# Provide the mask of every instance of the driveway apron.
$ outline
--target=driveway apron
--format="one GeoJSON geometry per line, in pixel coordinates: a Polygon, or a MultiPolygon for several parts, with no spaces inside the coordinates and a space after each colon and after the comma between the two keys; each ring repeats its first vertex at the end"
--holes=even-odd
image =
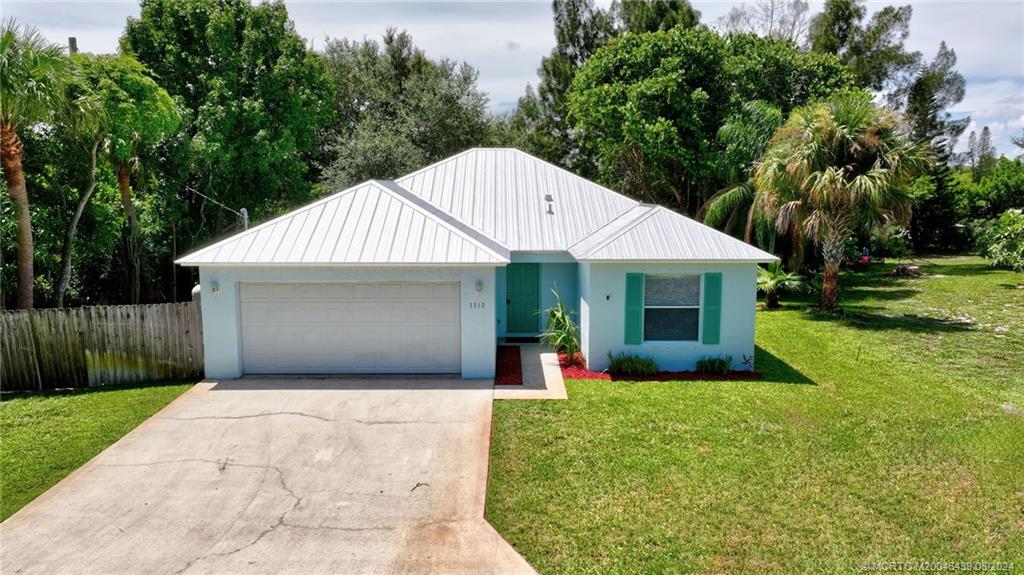
{"type": "Polygon", "coordinates": [[[503,573],[534,573],[524,559],[483,519],[493,392],[490,383],[438,378],[408,379],[252,379],[201,383],[0,525],[0,570],[4,573],[503,573]]]}

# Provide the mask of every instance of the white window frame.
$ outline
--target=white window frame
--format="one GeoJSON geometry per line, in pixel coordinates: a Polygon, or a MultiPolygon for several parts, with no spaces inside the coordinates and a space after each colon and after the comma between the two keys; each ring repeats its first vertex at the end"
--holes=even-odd
{"type": "Polygon", "coordinates": [[[703,317],[702,311],[704,300],[703,277],[703,273],[677,273],[675,274],[644,274],[644,284],[645,288],[643,310],[642,341],[645,343],[683,343],[700,342],[702,329],[703,317]],[[648,340],[646,337],[646,321],[648,309],[695,309],[698,311],[696,335],[694,339],[678,339],[668,340],[664,339],[648,340]],[[646,298],[646,292],[647,278],[651,277],[664,278],[698,277],[698,292],[699,296],[697,305],[683,306],[677,306],[647,305],[646,298]]]}

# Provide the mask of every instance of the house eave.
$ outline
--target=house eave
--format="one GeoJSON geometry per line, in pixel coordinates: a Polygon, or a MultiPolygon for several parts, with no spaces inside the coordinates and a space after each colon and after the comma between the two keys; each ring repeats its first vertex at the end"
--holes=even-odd
{"type": "Polygon", "coordinates": [[[284,262],[272,263],[250,262],[183,262],[179,260],[174,263],[183,267],[223,267],[242,268],[246,267],[253,268],[320,268],[325,267],[348,268],[440,268],[463,267],[505,267],[510,261],[490,262],[462,262],[458,263],[450,262],[399,262],[377,263],[315,262],[284,262]]]}
{"type": "Polygon", "coordinates": [[[584,258],[577,261],[592,264],[699,264],[703,265],[708,264],[752,264],[771,263],[780,259],[776,257],[774,258],[727,259],[590,259],[584,258]]]}

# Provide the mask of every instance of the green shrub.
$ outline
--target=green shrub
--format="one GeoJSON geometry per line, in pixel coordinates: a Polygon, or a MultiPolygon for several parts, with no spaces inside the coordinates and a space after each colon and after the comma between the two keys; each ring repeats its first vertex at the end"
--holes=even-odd
{"type": "Polygon", "coordinates": [[[608,372],[613,375],[634,376],[640,376],[653,375],[659,372],[659,368],[657,363],[653,358],[620,352],[616,354],[608,353],[609,363],[608,372]]]}
{"type": "Polygon", "coordinates": [[[765,267],[758,267],[757,287],[758,293],[764,296],[767,308],[774,309],[781,307],[779,301],[781,293],[800,293],[808,290],[807,284],[799,274],[785,271],[778,260],[765,267]]]}
{"type": "Polygon", "coordinates": [[[724,356],[712,357],[708,356],[700,359],[696,362],[696,371],[700,373],[720,375],[726,375],[732,371],[732,360],[731,356],[724,356]]]}
{"type": "Polygon", "coordinates": [[[555,304],[545,310],[548,319],[546,329],[540,336],[541,341],[559,352],[566,353],[570,359],[575,359],[580,350],[580,344],[579,329],[573,318],[573,313],[563,303],[557,290],[553,288],[552,292],[555,297],[555,304]]]}
{"type": "Polygon", "coordinates": [[[992,266],[1009,269],[1020,272],[1024,272],[1024,212],[1020,209],[1009,209],[997,218],[984,223],[979,226],[976,236],[976,243],[981,254],[989,260],[992,266]]]}

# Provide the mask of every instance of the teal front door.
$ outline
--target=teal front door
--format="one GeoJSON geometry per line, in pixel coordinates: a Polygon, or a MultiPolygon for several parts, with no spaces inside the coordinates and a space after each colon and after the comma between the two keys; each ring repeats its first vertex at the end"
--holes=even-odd
{"type": "Polygon", "coordinates": [[[507,332],[514,333],[535,333],[539,331],[540,318],[539,313],[539,264],[535,263],[508,264],[506,269],[507,285],[507,332]]]}

